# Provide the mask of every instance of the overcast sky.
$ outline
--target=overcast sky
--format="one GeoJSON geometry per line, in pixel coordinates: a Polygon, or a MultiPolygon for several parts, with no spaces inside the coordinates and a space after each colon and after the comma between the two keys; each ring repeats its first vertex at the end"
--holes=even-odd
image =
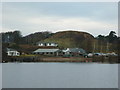
{"type": "Polygon", "coordinates": [[[31,33],[43,31],[47,31],[56,32],[60,31],[71,30],[82,31],[90,33],[95,36],[100,35],[98,34],[107,35],[111,30],[115,30],[117,33],[118,27],[118,3],[116,2],[93,2],[94,3],[90,2],[55,2],[57,3],[49,2],[35,2],[37,3],[29,2],[10,2],[12,3],[5,2],[7,3],[3,3],[3,13],[2,11],[3,18],[2,27],[3,32],[10,31],[19,30],[21,31],[23,35],[27,35],[31,33]]]}

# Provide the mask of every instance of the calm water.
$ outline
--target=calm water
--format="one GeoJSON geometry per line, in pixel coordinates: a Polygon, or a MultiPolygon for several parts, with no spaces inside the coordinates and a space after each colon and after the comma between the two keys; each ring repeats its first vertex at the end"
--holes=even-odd
{"type": "Polygon", "coordinates": [[[0,62],[0,90],[2,89],[2,64],[0,62]]]}
{"type": "Polygon", "coordinates": [[[87,63],[89,64],[83,63],[85,64],[81,63],[7,63],[2,65],[3,75],[3,88],[118,88],[118,65],[116,64],[95,64],[87,63]]]}

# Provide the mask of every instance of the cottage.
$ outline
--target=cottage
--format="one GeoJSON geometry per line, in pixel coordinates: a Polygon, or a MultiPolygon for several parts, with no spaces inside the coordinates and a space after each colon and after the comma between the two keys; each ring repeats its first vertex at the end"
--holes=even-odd
{"type": "Polygon", "coordinates": [[[62,51],[64,55],[79,56],[84,56],[86,54],[85,50],[84,50],[81,48],[68,48],[64,50],[62,50],[62,51]]]}
{"type": "Polygon", "coordinates": [[[33,54],[48,55],[53,55],[58,56],[60,51],[59,49],[38,49],[34,51],[33,54]]]}
{"type": "Polygon", "coordinates": [[[40,46],[45,46],[43,47],[47,46],[51,46],[56,47],[59,45],[57,43],[49,42],[37,42],[37,45],[40,46]]]}
{"type": "Polygon", "coordinates": [[[7,55],[10,56],[20,56],[20,52],[17,51],[17,50],[9,48],[7,48],[7,55]]]}

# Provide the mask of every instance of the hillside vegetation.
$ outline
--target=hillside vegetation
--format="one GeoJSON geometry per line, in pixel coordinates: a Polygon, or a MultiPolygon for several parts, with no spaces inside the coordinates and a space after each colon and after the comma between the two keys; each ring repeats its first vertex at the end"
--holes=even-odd
{"type": "Polygon", "coordinates": [[[44,40],[46,42],[54,42],[58,43],[59,47],[62,48],[76,48],[76,47],[85,49],[86,50],[91,51],[93,40],[94,42],[94,37],[92,35],[85,32],[71,31],[64,31],[62,32],[58,32],[56,33],[52,36],[51,37],[44,40]]]}

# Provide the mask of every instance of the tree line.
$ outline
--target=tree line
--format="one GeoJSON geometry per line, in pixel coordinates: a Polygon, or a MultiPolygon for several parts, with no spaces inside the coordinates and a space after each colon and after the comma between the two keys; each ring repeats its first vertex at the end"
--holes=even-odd
{"type": "MultiPolygon", "coordinates": [[[[43,41],[48,38],[54,35],[56,33],[53,33],[48,31],[42,32],[37,32],[26,36],[22,36],[21,32],[19,31],[15,31],[11,32],[8,32],[2,33],[2,43],[4,44],[3,47],[8,47],[8,43],[9,45],[9,46],[17,49],[18,47],[19,49],[19,45],[26,44],[30,45],[34,45],[37,43],[35,42],[42,41],[43,41]]],[[[83,42],[83,46],[87,48],[85,49],[89,49],[90,47],[91,52],[108,52],[113,51],[117,52],[118,50],[119,43],[120,41],[120,37],[117,36],[115,31],[112,31],[108,34],[110,35],[105,36],[103,35],[99,35],[96,37],[94,37],[94,41],[90,42],[85,42],[85,40],[83,40],[84,43],[83,42]],[[85,43],[88,43],[86,44],[88,45],[84,44],[85,43]]],[[[78,40],[80,39],[76,39],[78,40]]],[[[78,42],[80,41],[76,41],[78,42]]]]}
{"type": "MultiPolygon", "coordinates": [[[[99,52],[112,52],[113,50],[114,52],[118,52],[119,42],[120,41],[120,37],[117,36],[115,31],[110,31],[109,35],[105,36],[104,35],[99,35],[95,38],[97,41],[94,42],[94,47],[95,49],[99,49],[97,51],[99,51],[99,52]],[[95,48],[96,46],[97,48],[95,48]]],[[[96,51],[96,50],[95,51],[96,51]]]]}

